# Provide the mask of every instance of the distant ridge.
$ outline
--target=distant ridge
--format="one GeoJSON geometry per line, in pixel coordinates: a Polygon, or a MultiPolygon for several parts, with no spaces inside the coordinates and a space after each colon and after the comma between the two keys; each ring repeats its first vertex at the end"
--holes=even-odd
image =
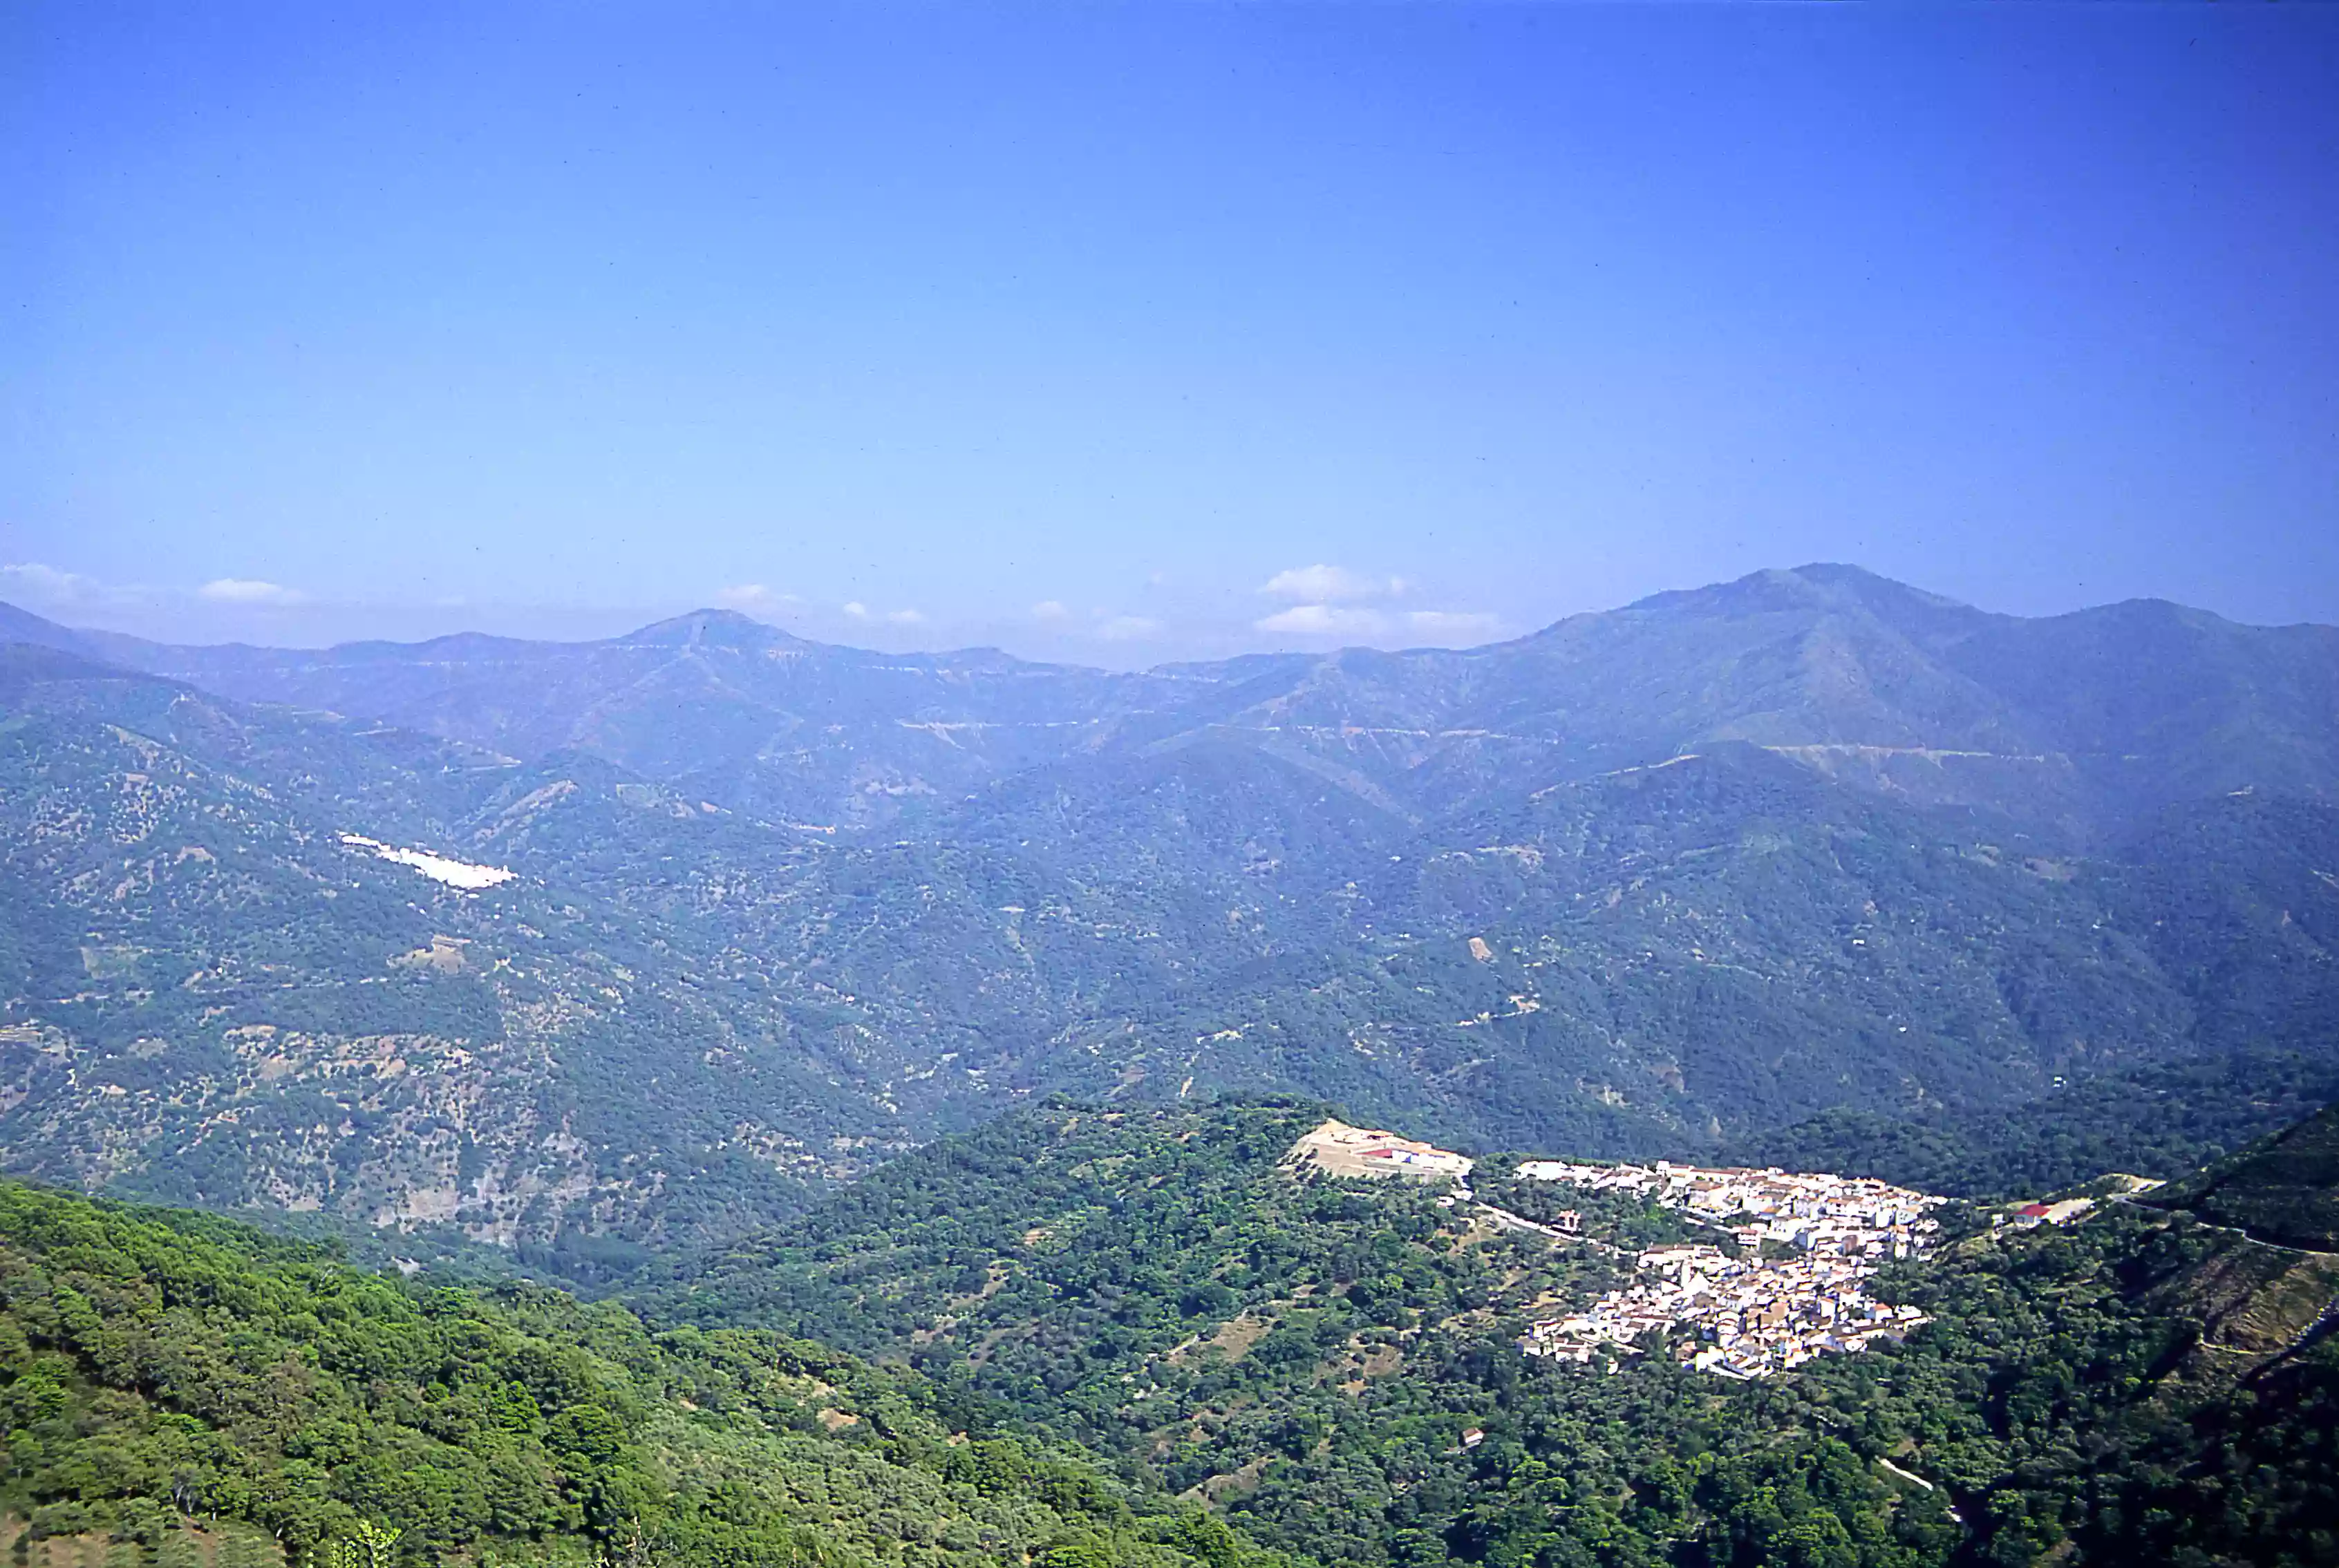
{"type": "Polygon", "coordinates": [[[1640,764],[1730,740],[1770,747],[1850,785],[1921,804],[1992,812],[2073,843],[2097,841],[2174,802],[2251,786],[2325,799],[2339,792],[2339,627],[2253,627],[2165,601],[2137,600],[2035,619],[1986,612],[1849,565],[1821,563],[1651,596],[1617,610],[1573,616],[1526,636],[1472,649],[1255,656],[1127,674],[1021,660],[991,648],[890,655],[804,639],[734,610],[706,607],[596,642],[559,643],[462,634],[421,644],[361,643],[319,650],[175,646],[63,627],[11,608],[0,631],[256,702],[284,703],[377,719],[527,758],[580,749],[742,811],[873,825],[918,797],[960,795],[1026,769],[1211,736],[1298,759],[1406,812],[1446,811],[1478,795],[1640,764]]]}
{"type": "Polygon", "coordinates": [[[47,647],[89,656],[96,650],[90,636],[55,623],[0,600],[0,643],[14,643],[47,647]]]}

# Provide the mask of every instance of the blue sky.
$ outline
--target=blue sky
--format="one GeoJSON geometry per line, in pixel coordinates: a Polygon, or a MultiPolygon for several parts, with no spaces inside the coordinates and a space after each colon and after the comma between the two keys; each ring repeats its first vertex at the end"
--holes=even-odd
{"type": "Polygon", "coordinates": [[[2263,622],[2339,617],[2339,9],[1309,4],[1301,5],[107,5],[77,0],[0,15],[0,595],[62,619],[173,637],[302,641],[481,627],[581,636],[722,601],[812,635],[885,646],[998,643],[1024,653],[1127,665],[1248,647],[1476,642],[1651,592],[1812,559],[1849,560],[1996,608],[2035,614],[2151,594],[2263,622]]]}

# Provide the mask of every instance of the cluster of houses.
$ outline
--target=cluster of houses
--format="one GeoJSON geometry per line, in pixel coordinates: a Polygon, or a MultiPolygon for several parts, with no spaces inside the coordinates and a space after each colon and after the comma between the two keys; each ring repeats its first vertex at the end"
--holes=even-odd
{"type": "Polygon", "coordinates": [[[1528,1160],[1517,1167],[1515,1174],[1518,1178],[1565,1183],[1593,1190],[1612,1190],[1636,1193],[1647,1192],[1659,1185],[1655,1172],[1648,1168],[1628,1165],[1579,1164],[1557,1160],[1528,1160]]]}
{"type": "Polygon", "coordinates": [[[1519,1168],[1518,1177],[1648,1196],[1730,1234],[1736,1254],[1705,1244],[1650,1248],[1637,1257],[1641,1277],[1576,1315],[1535,1324],[1520,1343],[1532,1355],[1583,1362],[1606,1344],[1630,1350],[1643,1335],[1689,1326],[1705,1344],[1683,1343],[1681,1359],[1725,1376],[1751,1379],[1791,1367],[1823,1353],[1862,1350],[1880,1337],[1896,1337],[1928,1320],[1913,1307],[1890,1307],[1866,1295],[1861,1284],[1884,1260],[1919,1256],[1939,1227],[1925,1211],[1947,1200],[1871,1179],[1776,1170],[1717,1169],[1659,1163],[1653,1168],[1530,1161],[1519,1168]]]}
{"type": "Polygon", "coordinates": [[[1648,1250],[1639,1259],[1644,1276],[1628,1287],[1607,1294],[1584,1313],[1534,1325],[1519,1343],[1526,1352],[1559,1360],[1589,1361],[1604,1343],[1637,1355],[1636,1340],[1652,1330],[1668,1335],[1683,1326],[1695,1331],[1699,1341],[1684,1341],[1677,1354],[1692,1366],[1729,1376],[1752,1379],[1792,1367],[1824,1353],[1861,1350],[1880,1337],[1896,1338],[1929,1320],[1914,1307],[1887,1305],[1868,1296],[1860,1286],[1873,1266],[1841,1257],[1808,1256],[1766,1259],[1731,1256],[1712,1246],[1696,1244],[1648,1250]]]}

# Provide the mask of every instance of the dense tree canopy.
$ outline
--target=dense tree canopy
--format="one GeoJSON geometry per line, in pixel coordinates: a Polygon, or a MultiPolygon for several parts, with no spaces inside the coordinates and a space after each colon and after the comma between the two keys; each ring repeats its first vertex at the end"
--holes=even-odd
{"type": "Polygon", "coordinates": [[[518,1284],[486,1296],[356,1273],[312,1249],[193,1217],[129,1210],[13,1184],[0,1184],[0,1417],[8,1431],[3,1503],[41,1536],[100,1531],[164,1552],[185,1524],[248,1524],[305,1560],[368,1527],[396,1528],[401,1560],[611,1558],[685,1564],[1042,1563],[1165,1568],[1193,1563],[1280,1563],[1217,1524],[1130,1488],[1062,1445],[1002,1432],[913,1375],[884,1371],[809,1343],[744,1329],[651,1331],[624,1308],[518,1284]]]}

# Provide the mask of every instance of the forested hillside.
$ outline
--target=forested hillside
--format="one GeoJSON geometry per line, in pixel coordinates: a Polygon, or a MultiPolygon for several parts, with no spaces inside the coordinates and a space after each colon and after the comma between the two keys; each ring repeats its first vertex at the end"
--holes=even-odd
{"type": "MultiPolygon", "coordinates": [[[[1318,1108],[1291,1103],[1138,1112],[1059,1103],[897,1160],[765,1238],[674,1269],[629,1310],[518,1282],[482,1291],[353,1271],[321,1250],[184,1211],[133,1209],[0,1183],[0,1522],[24,1562],[249,1567],[330,1562],[341,1543],[385,1543],[380,1563],[1037,1563],[1048,1568],[1178,1568],[1183,1564],[1671,1564],[2291,1563],[2331,1555],[2339,1361],[2329,1332],[2339,1257],[2259,1242],[2186,1212],[2103,1201],[2069,1227],[1995,1227],[1985,1210],[1953,1212],[1943,1252],[1889,1267],[1875,1287],[1931,1318],[1905,1340],[1748,1384],[1691,1369],[1653,1340],[1574,1366],[1524,1356],[1512,1342],[1525,1317],[1582,1303],[1631,1267],[1604,1248],[1680,1238],[1681,1217],[1631,1198],[1578,1197],[1584,1239],[1554,1238],[1489,1221],[1485,1198],[1540,1214],[1559,1194],[1487,1165],[1461,1205],[1439,1184],[1324,1178],[1282,1159],[1318,1108]],[[802,1336],[815,1326],[851,1341],[856,1355],[802,1336]]],[[[2225,1168],[2227,1182],[2298,1184],[2261,1150],[2225,1168]]]]}
{"type": "Polygon", "coordinates": [[[2154,1196],[2155,1203],[2186,1208],[2215,1223],[2233,1227],[2264,1241],[2324,1252],[2339,1251],[2339,1105],[2335,1105],[2265,1139],[2190,1179],[2154,1196]]]}
{"type": "Polygon", "coordinates": [[[794,1189],[844,1156],[830,1140],[899,1126],[868,1090],[825,1066],[818,1045],[779,1051],[789,1021],[780,1011],[725,1004],[737,981],[672,936],[532,885],[485,899],[443,886],[340,839],[347,817],[303,810],[264,785],[115,724],[39,715],[0,734],[0,874],[11,892],[0,965],[12,998],[0,1046],[0,1117],[15,1169],[185,1202],[331,1211],[372,1225],[449,1222],[484,1240],[543,1239],[577,1225],[641,1239],[778,1213],[794,1189]]]}
{"type": "Polygon", "coordinates": [[[1154,1113],[1061,1104],[899,1160],[757,1244],[676,1267],[650,1311],[824,1331],[1122,1459],[1136,1474],[1216,1505],[1259,1536],[1359,1564],[2324,1562],[2332,1553],[2339,1350],[2327,1333],[2339,1258],[2256,1243],[2191,1218],[2107,1201],[2069,1228],[1994,1228],[1986,1211],[1958,1214],[1941,1256],[1890,1267],[1877,1288],[1932,1317],[1902,1346],[1821,1358],[1789,1375],[1749,1385],[1686,1368],[1652,1345],[1576,1366],[1528,1358],[1511,1343],[1528,1317],[1581,1303],[1631,1268],[1598,1244],[1669,1242],[1684,1235],[1672,1211],[1504,1179],[1501,1161],[1473,1175],[1478,1195],[1538,1214],[1563,1202],[1583,1212],[1589,1242],[1555,1241],[1437,1201],[1444,1188],[1301,1176],[1278,1161],[1316,1109],[1277,1105],[1154,1113]]]}
{"type": "Polygon", "coordinates": [[[0,1182],[0,1411],[8,1434],[0,1501],[20,1553],[96,1539],[111,1563],[328,1563],[338,1543],[396,1541],[377,1561],[711,1565],[1040,1563],[1053,1568],[1300,1567],[1303,1560],[1254,1548],[1198,1510],[1129,1486],[1069,1448],[992,1429],[977,1406],[811,1343],[746,1329],[653,1331],[624,1310],[519,1284],[486,1295],[365,1276],[311,1250],[184,1213],[126,1209],[0,1182]]]}

